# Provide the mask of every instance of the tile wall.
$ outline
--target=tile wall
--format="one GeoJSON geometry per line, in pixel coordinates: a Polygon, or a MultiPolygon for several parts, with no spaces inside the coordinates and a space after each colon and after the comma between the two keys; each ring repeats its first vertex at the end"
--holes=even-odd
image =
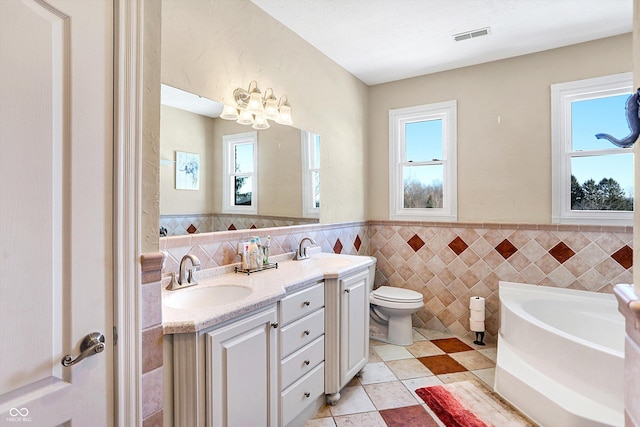
{"type": "Polygon", "coordinates": [[[271,254],[294,252],[301,238],[310,235],[327,252],[375,256],[377,260],[375,286],[384,284],[416,290],[424,295],[425,307],[413,316],[414,326],[447,331],[463,336],[469,329],[468,303],[471,296],[483,296],[486,300],[486,325],[488,339],[495,338],[499,325],[498,282],[502,280],[611,293],[613,285],[632,282],[632,227],[506,224],[419,223],[390,221],[370,221],[353,223],[272,228],[265,230],[241,230],[201,235],[196,234],[160,240],[160,250],[167,253],[164,273],[177,270],[181,257],[191,252],[200,258],[203,269],[240,262],[236,250],[237,243],[248,239],[252,235],[259,235],[264,242],[267,232],[272,236],[271,254]]]}
{"type": "Polygon", "coordinates": [[[162,320],[161,281],[161,272],[164,256],[162,252],[144,254],[141,258],[141,317],[142,339],[142,409],[143,427],[163,427],[163,343],[162,320]]]}
{"type": "Polygon", "coordinates": [[[318,224],[264,229],[240,230],[221,232],[210,234],[197,234],[160,239],[160,250],[168,254],[162,274],[177,271],[182,257],[189,253],[196,255],[200,259],[202,269],[212,268],[240,262],[240,258],[237,253],[237,244],[248,240],[255,235],[260,237],[262,243],[264,244],[268,235],[271,236],[270,255],[277,255],[290,252],[295,252],[301,239],[308,236],[314,239],[316,243],[322,247],[323,252],[331,252],[355,255],[367,255],[369,251],[365,242],[369,242],[367,222],[348,223],[325,225],[318,224]]]}
{"type": "Polygon", "coordinates": [[[413,318],[414,326],[435,330],[447,330],[461,337],[469,331],[469,297],[482,295],[486,300],[486,327],[488,339],[495,339],[499,326],[498,282],[502,280],[557,287],[612,293],[614,284],[632,283],[632,227],[618,227],[510,224],[465,224],[415,223],[384,221],[369,221],[370,254],[377,258],[376,286],[385,283],[423,293],[425,305],[413,318]]]}

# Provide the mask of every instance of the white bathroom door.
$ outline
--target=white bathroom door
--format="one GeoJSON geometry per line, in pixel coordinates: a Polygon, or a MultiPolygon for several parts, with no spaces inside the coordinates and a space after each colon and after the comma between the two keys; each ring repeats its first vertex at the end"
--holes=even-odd
{"type": "Polygon", "coordinates": [[[110,0],[0,0],[0,425],[59,426],[112,426],[114,421],[113,404],[112,200],[113,88],[113,6],[110,0]],[[104,349],[69,367],[64,367],[60,361],[67,353],[72,361],[79,355],[82,338],[94,331],[105,335],[104,349]]]}

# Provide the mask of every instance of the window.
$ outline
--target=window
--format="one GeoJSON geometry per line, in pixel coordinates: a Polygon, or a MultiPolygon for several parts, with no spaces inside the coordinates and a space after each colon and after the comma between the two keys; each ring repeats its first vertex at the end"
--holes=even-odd
{"type": "Polygon", "coordinates": [[[227,213],[233,213],[258,214],[257,204],[258,196],[257,178],[258,174],[257,151],[257,131],[223,136],[223,203],[222,212],[227,213]]]}
{"type": "Polygon", "coordinates": [[[390,219],[406,219],[438,221],[457,221],[456,146],[456,100],[441,103],[389,110],[390,147],[390,219]]]}
{"type": "Polygon", "coordinates": [[[625,109],[627,100],[632,91],[632,73],[614,75],[551,85],[552,109],[552,217],[554,223],[631,225],[633,217],[633,149],[618,147],[604,139],[597,139],[594,134],[607,133],[621,140],[629,134],[625,109]]]}
{"type": "Polygon", "coordinates": [[[303,204],[303,217],[319,218],[320,212],[320,136],[311,132],[301,131],[302,145],[302,160],[303,204]]]}

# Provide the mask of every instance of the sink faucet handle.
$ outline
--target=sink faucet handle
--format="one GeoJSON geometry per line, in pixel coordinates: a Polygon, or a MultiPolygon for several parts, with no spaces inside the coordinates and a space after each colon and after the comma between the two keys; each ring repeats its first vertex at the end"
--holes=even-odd
{"type": "Polygon", "coordinates": [[[174,272],[171,272],[170,275],[170,282],[166,289],[169,290],[174,290],[178,288],[179,286],[176,275],[174,272]]]}

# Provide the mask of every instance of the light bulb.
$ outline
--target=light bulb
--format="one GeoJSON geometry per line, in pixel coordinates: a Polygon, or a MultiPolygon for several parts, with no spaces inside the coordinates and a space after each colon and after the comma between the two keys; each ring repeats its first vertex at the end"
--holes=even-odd
{"type": "Polygon", "coordinates": [[[255,120],[253,126],[252,124],[252,128],[259,130],[264,129],[268,129],[270,126],[267,120],[264,116],[260,115],[255,117],[255,120]]]}
{"type": "Polygon", "coordinates": [[[278,116],[278,109],[277,100],[275,97],[271,97],[266,100],[264,110],[264,115],[267,119],[276,120],[278,116]]]}
{"type": "Polygon", "coordinates": [[[241,110],[239,116],[237,120],[237,123],[244,125],[253,125],[254,121],[253,115],[248,111],[246,110],[241,110]]]}
{"type": "Polygon", "coordinates": [[[293,123],[291,113],[291,107],[288,105],[281,105],[279,109],[279,114],[277,119],[276,120],[277,123],[285,125],[293,125],[293,123]]]}
{"type": "Polygon", "coordinates": [[[250,97],[246,109],[249,112],[253,114],[264,114],[263,100],[260,91],[256,88],[250,93],[250,97]]]}
{"type": "Polygon", "coordinates": [[[222,114],[221,113],[220,118],[227,120],[237,120],[238,118],[238,113],[236,107],[226,104],[225,103],[222,114]]]}

